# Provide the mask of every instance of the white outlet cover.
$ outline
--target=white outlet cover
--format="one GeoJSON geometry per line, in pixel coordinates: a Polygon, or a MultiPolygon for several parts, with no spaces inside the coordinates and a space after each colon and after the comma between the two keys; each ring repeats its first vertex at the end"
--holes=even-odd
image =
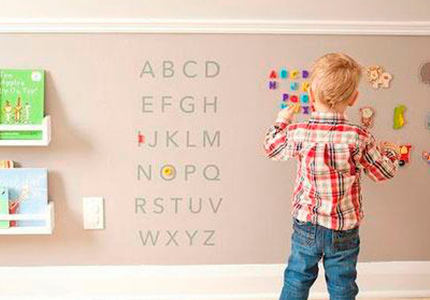
{"type": "Polygon", "coordinates": [[[104,201],[103,197],[83,197],[83,217],[84,229],[104,229],[104,201]]]}

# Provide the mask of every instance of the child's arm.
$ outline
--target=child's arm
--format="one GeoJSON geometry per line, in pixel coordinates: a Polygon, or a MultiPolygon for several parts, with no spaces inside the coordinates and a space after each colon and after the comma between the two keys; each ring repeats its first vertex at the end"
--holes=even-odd
{"type": "Polygon", "coordinates": [[[291,106],[280,111],[274,125],[269,128],[266,134],[264,144],[263,146],[267,157],[273,160],[280,161],[287,160],[294,156],[294,147],[291,142],[288,138],[288,126],[292,123],[294,115],[294,111],[295,107],[291,106]]]}
{"type": "Polygon", "coordinates": [[[368,137],[365,142],[365,146],[359,162],[359,164],[363,167],[364,171],[373,181],[377,182],[382,181],[393,178],[398,168],[398,161],[399,157],[398,150],[395,149],[396,145],[390,143],[386,143],[381,145],[381,150],[379,149],[373,136],[369,133],[368,137]]]}

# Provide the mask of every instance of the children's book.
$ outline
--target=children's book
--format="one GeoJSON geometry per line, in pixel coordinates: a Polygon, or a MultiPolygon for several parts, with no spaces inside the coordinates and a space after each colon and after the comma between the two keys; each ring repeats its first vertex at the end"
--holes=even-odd
{"type": "MultiPolygon", "coordinates": [[[[0,187],[0,215],[4,215],[4,214],[8,215],[9,213],[9,200],[8,189],[5,187],[0,187]]],[[[11,226],[10,225],[9,221],[5,220],[1,220],[3,221],[0,221],[0,228],[8,228],[11,226]]]]}
{"type": "MultiPolygon", "coordinates": [[[[17,168],[13,169],[0,169],[0,181],[2,186],[8,189],[9,195],[9,201],[14,203],[18,202],[18,210],[14,213],[23,214],[42,214],[47,212],[48,198],[48,174],[47,169],[41,168],[17,168]]],[[[45,226],[45,221],[41,220],[17,220],[17,226],[45,226]]]]}
{"type": "MultiPolygon", "coordinates": [[[[44,116],[44,70],[6,70],[4,69],[0,71],[0,125],[18,125],[41,124],[44,116]]],[[[0,131],[0,139],[27,139],[38,140],[42,139],[42,131],[0,131]]]]}

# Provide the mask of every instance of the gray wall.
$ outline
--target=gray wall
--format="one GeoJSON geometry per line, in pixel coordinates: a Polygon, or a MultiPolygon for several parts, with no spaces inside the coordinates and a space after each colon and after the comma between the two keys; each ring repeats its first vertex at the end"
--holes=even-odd
{"type": "MultiPolygon", "coordinates": [[[[413,143],[412,165],[400,170],[395,180],[377,185],[366,179],[364,185],[365,219],[362,226],[362,244],[361,261],[408,260],[430,260],[430,241],[427,233],[430,228],[429,166],[420,159],[420,152],[425,149],[430,150],[429,133],[424,127],[424,117],[429,108],[430,87],[418,83],[418,66],[429,58],[430,39],[425,37],[306,36],[118,34],[0,34],[0,68],[44,68],[47,72],[46,112],[53,117],[53,141],[48,148],[0,148],[2,159],[12,159],[27,167],[47,167],[50,171],[50,196],[56,205],[57,225],[53,236],[0,236],[2,265],[127,264],[284,263],[289,252],[291,228],[290,208],[296,162],[276,163],[265,158],[262,147],[265,132],[275,119],[280,100],[266,87],[268,71],[274,67],[304,67],[317,57],[329,51],[344,51],[364,64],[381,64],[395,76],[391,89],[375,91],[363,80],[359,105],[351,109],[348,115],[358,121],[358,107],[371,104],[378,111],[373,133],[379,138],[413,143]],[[84,231],[82,227],[82,196],[102,195],[106,200],[106,231],[84,231]],[[137,134],[139,130],[152,137],[156,129],[162,138],[166,130],[178,130],[179,148],[137,146],[137,134]],[[393,109],[399,103],[406,103],[408,124],[399,132],[392,129],[393,109]],[[189,213],[186,200],[178,204],[178,213],[170,197],[203,197],[204,201],[201,213],[189,213]],[[221,148],[201,148],[203,130],[221,133],[221,148]],[[171,163],[178,167],[178,178],[172,181],[163,181],[158,175],[160,165],[171,163]],[[158,246],[143,246],[138,231],[160,230],[158,246]],[[222,68],[219,76],[212,78],[201,77],[205,60],[217,61],[222,68]],[[196,113],[184,114],[178,108],[179,99],[187,95],[195,96],[196,113]],[[137,164],[145,166],[152,163],[155,173],[153,181],[137,180],[137,164]],[[174,61],[177,73],[172,79],[162,79],[160,66],[163,60],[174,61]],[[220,169],[220,181],[208,181],[202,175],[202,168],[215,163],[220,169]],[[218,99],[217,113],[203,113],[203,96],[211,98],[216,95],[218,99]],[[191,80],[180,74],[183,62],[194,59],[198,64],[188,66],[200,74],[191,80]],[[142,113],[142,95],[154,96],[154,114],[142,113]],[[135,214],[135,197],[147,198],[146,214],[135,214]],[[156,77],[138,77],[147,60],[151,61],[156,77]],[[162,95],[171,95],[173,104],[161,114],[160,105],[162,95]],[[196,173],[185,182],[183,169],[186,164],[196,165],[196,173]],[[152,202],[156,196],[164,198],[164,213],[153,213],[161,209],[152,202]],[[215,214],[207,201],[208,197],[213,197],[215,209],[219,198],[224,198],[215,214]],[[187,129],[196,148],[185,148],[187,129]],[[178,231],[173,242],[166,246],[169,236],[167,232],[178,231]],[[185,230],[191,235],[197,230],[191,246],[185,230]]],[[[207,169],[209,178],[214,170],[207,169]]]]}
{"type": "Polygon", "coordinates": [[[111,0],[102,2],[97,0],[40,0],[36,2],[28,0],[20,1],[3,1],[0,13],[0,20],[31,18],[46,20],[56,20],[65,18],[80,19],[101,19],[108,18],[125,19],[129,18],[140,19],[219,19],[223,20],[236,19],[250,20],[254,19],[281,20],[338,20],[343,21],[347,20],[384,21],[428,21],[430,17],[428,13],[430,9],[430,2],[421,0],[397,1],[395,5],[389,0],[374,1],[370,0],[363,0],[347,4],[343,1],[337,0],[326,0],[322,6],[319,0],[295,1],[270,0],[262,2],[257,0],[221,1],[204,2],[197,0],[183,2],[172,0],[149,0],[145,1],[137,0],[122,1],[118,0],[111,0]]]}

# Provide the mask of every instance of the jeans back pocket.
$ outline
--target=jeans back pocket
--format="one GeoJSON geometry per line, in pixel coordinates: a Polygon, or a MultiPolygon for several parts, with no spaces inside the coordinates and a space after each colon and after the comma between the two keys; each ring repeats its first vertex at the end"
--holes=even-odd
{"type": "Polygon", "coordinates": [[[358,227],[356,228],[350,229],[342,231],[343,230],[333,230],[332,237],[332,244],[334,252],[336,252],[355,249],[356,248],[360,246],[359,228],[358,227]]]}

